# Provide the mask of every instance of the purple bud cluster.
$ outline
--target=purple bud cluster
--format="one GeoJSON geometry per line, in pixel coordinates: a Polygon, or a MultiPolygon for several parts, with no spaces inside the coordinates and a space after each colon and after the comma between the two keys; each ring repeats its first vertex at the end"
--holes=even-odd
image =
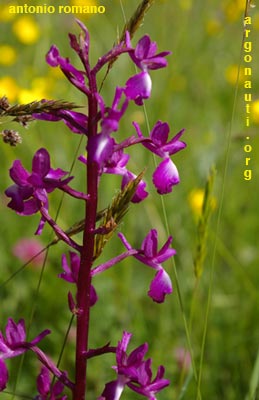
{"type": "MultiPolygon", "coordinates": [[[[38,149],[33,158],[31,172],[27,171],[19,160],[14,161],[9,173],[14,183],[4,192],[11,199],[7,206],[24,216],[40,213],[41,217],[36,233],[40,235],[46,222],[52,227],[56,235],[70,247],[69,258],[62,256],[62,271],[58,277],[73,284],[76,289],[75,295],[68,293],[69,308],[77,317],[76,381],[69,379],[66,372],[60,371],[36,345],[50,331],[44,331],[31,342],[25,342],[25,328],[23,319],[16,324],[10,318],[6,328],[6,338],[0,331],[0,390],[4,390],[8,380],[8,373],[4,360],[21,354],[30,349],[34,352],[43,365],[37,380],[38,395],[36,400],[51,399],[67,399],[62,393],[65,386],[72,390],[73,399],[82,399],[86,389],[86,383],[82,377],[85,373],[89,353],[86,336],[89,329],[89,308],[93,306],[98,299],[92,280],[127,257],[132,257],[141,263],[155,270],[155,275],[149,287],[148,296],[157,303],[163,303],[166,295],[172,293],[172,281],[161,264],[173,256],[177,252],[171,247],[172,239],[171,235],[159,251],[158,246],[158,232],[152,228],[147,234],[139,248],[133,248],[121,232],[117,235],[127,250],[104,263],[97,265],[94,255],[94,236],[101,231],[96,226],[96,218],[99,183],[103,174],[112,174],[121,176],[121,190],[137,177],[127,167],[130,157],[125,150],[131,146],[141,145],[154,154],[162,159],[153,173],[153,184],[159,194],[168,194],[180,180],[178,170],[171,158],[172,155],[185,148],[186,144],[180,140],[184,129],[169,140],[169,125],[165,122],[157,121],[148,136],[144,136],[138,124],[133,122],[136,133],[121,141],[118,132],[120,122],[132,100],[138,107],[151,96],[152,84],[150,72],[167,66],[166,58],[171,52],[157,52],[157,45],[145,34],[133,48],[127,31],[124,41],[116,45],[107,53],[98,59],[96,65],[92,68],[89,62],[90,39],[88,31],[81,21],[77,21],[82,31],[78,39],[74,34],[69,34],[71,48],[75,51],[82,63],[82,70],[75,67],[68,58],[62,57],[56,45],[51,47],[46,57],[47,63],[52,67],[59,67],[69,82],[87,97],[88,105],[88,114],[69,110],[52,110],[33,115],[35,119],[50,121],[63,121],[73,133],[84,135],[86,139],[86,154],[79,157],[80,165],[87,170],[87,188],[86,193],[77,192],[69,185],[73,179],[65,170],[51,168],[50,155],[45,148],[38,149]],[[49,213],[49,195],[55,190],[60,190],[71,196],[84,202],[87,210],[82,244],[78,244],[59,227],[49,213]],[[123,87],[116,87],[111,107],[107,105],[97,88],[96,76],[101,69],[111,63],[123,53],[127,53],[140,72],[130,77],[123,87]],[[50,372],[59,380],[52,386],[50,372]]],[[[104,346],[98,353],[115,352],[116,364],[113,368],[118,378],[106,384],[103,392],[99,400],[118,400],[126,386],[151,400],[156,399],[156,393],[168,385],[169,381],[164,378],[164,367],[159,367],[156,376],[152,378],[151,359],[143,360],[149,346],[145,343],[127,355],[126,351],[132,335],[124,331],[121,340],[114,350],[104,346]]],[[[143,201],[148,195],[145,182],[141,179],[131,200],[134,204],[143,201]]]]}

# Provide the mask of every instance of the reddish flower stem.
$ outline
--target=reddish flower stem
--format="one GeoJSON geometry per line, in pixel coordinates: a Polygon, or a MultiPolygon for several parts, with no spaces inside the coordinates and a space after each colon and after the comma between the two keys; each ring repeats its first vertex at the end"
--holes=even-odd
{"type": "MultiPolygon", "coordinates": [[[[76,358],[75,387],[73,393],[73,400],[85,400],[86,396],[86,383],[87,361],[85,355],[88,349],[89,320],[90,316],[90,301],[91,269],[93,261],[94,251],[94,233],[96,221],[98,194],[98,166],[95,162],[87,163],[87,198],[85,210],[85,226],[83,240],[83,245],[81,253],[81,259],[77,287],[77,305],[78,309],[77,322],[76,353],[76,358]]],[[[89,78],[89,85],[91,94],[88,98],[88,138],[97,134],[97,121],[96,117],[98,108],[96,99],[94,95],[97,91],[95,75],[91,74],[89,78]]]]}

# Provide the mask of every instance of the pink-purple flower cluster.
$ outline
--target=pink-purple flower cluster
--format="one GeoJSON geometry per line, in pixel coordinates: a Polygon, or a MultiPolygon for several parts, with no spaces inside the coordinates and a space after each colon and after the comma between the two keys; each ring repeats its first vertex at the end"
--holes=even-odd
{"type": "MultiPolygon", "coordinates": [[[[170,277],[164,269],[161,263],[172,257],[176,252],[174,249],[169,247],[172,241],[171,235],[163,246],[158,252],[157,248],[158,244],[157,231],[153,228],[144,239],[140,250],[133,256],[142,263],[156,270],[157,271],[155,277],[151,283],[150,288],[148,294],[155,302],[159,303],[164,302],[165,296],[167,294],[172,294],[172,285],[170,277]]],[[[133,249],[121,232],[120,237],[127,250],[133,249]]]]}
{"type": "Polygon", "coordinates": [[[164,388],[169,385],[170,381],[163,378],[164,374],[164,367],[160,366],[154,379],[152,379],[151,359],[143,360],[148,350],[148,344],[145,343],[134,350],[128,355],[126,353],[132,334],[128,332],[123,332],[122,340],[118,344],[116,350],[116,366],[112,366],[117,375],[117,379],[106,384],[103,392],[98,400],[119,400],[124,389],[127,386],[135,392],[151,400],[156,400],[156,393],[160,391],[164,388]]]}
{"type": "Polygon", "coordinates": [[[36,348],[36,344],[43,339],[46,335],[50,333],[50,330],[45,330],[38,335],[35,339],[29,342],[26,342],[26,336],[25,323],[22,318],[17,324],[10,317],[6,326],[5,333],[5,338],[0,330],[0,391],[3,391],[6,387],[9,377],[8,370],[5,363],[4,359],[12,358],[20,355],[26,352],[27,350],[36,348]]]}
{"type": "MultiPolygon", "coordinates": [[[[15,183],[5,191],[6,195],[12,199],[7,205],[21,215],[31,215],[37,213],[43,206],[48,212],[48,193],[52,192],[57,188],[64,187],[73,177],[69,177],[63,180],[61,179],[68,173],[60,169],[53,170],[50,166],[50,156],[46,149],[42,148],[36,152],[32,161],[32,173],[30,173],[24,168],[19,160],[15,160],[10,170],[10,176],[15,183]]],[[[36,233],[41,234],[45,221],[43,215],[36,233]]]]}
{"type": "MultiPolygon", "coordinates": [[[[162,264],[177,253],[171,246],[173,237],[169,236],[162,248],[158,250],[158,234],[156,229],[151,229],[139,248],[132,247],[122,233],[117,234],[127,250],[107,261],[96,265],[95,249],[96,245],[95,235],[105,235],[108,231],[107,226],[96,228],[98,191],[101,178],[105,174],[112,174],[121,176],[121,190],[137,177],[127,166],[130,158],[126,151],[128,147],[140,144],[162,160],[153,173],[153,184],[159,194],[168,194],[180,180],[178,170],[171,158],[172,155],[185,148],[186,144],[180,140],[184,129],[169,140],[169,125],[165,122],[157,121],[148,136],[143,135],[139,125],[133,121],[133,125],[137,135],[130,135],[122,140],[118,133],[120,121],[125,114],[131,101],[140,106],[151,96],[152,84],[150,70],[156,70],[167,66],[168,51],[158,53],[156,43],[151,41],[148,35],[143,36],[133,49],[128,32],[125,36],[125,40],[116,45],[107,53],[99,59],[93,69],[89,62],[90,36],[82,22],[77,21],[82,31],[78,38],[70,33],[70,45],[80,59],[84,68],[80,69],[71,64],[70,60],[61,56],[59,50],[55,45],[51,47],[46,57],[48,64],[52,67],[59,67],[70,83],[86,96],[88,103],[88,115],[70,110],[52,110],[34,115],[35,119],[50,121],[63,121],[73,133],[85,135],[86,141],[86,154],[79,157],[80,165],[87,169],[87,193],[78,192],[69,185],[73,178],[62,169],[51,169],[49,152],[44,148],[39,149],[35,154],[32,161],[32,172],[28,172],[19,160],[14,161],[9,174],[15,183],[5,191],[6,195],[11,199],[7,205],[21,215],[26,216],[40,212],[41,218],[36,233],[40,235],[46,222],[52,227],[57,237],[69,245],[73,250],[69,252],[69,262],[64,254],[62,260],[63,271],[58,276],[76,287],[76,294],[68,293],[69,310],[77,316],[76,382],[71,381],[64,372],[60,371],[36,345],[50,331],[44,331],[31,342],[25,342],[25,329],[23,319],[16,324],[10,318],[6,328],[6,339],[0,332],[0,391],[5,389],[8,378],[8,372],[4,360],[21,354],[30,349],[35,353],[43,365],[37,380],[38,400],[66,400],[67,396],[62,394],[65,385],[72,390],[74,400],[84,397],[85,383],[81,376],[85,374],[88,350],[86,337],[89,326],[89,311],[98,299],[92,280],[129,256],[155,270],[155,275],[149,287],[148,294],[152,300],[158,303],[164,302],[165,296],[172,293],[172,281],[162,264]],[[49,195],[55,190],[61,190],[67,194],[86,203],[87,210],[82,245],[76,242],[54,221],[49,213],[49,195]],[[123,53],[127,53],[140,72],[130,77],[123,87],[116,87],[111,107],[107,105],[97,88],[96,76],[101,69],[123,53]],[[50,372],[59,380],[53,386],[51,383],[50,372]]],[[[170,383],[164,377],[164,366],[159,367],[156,376],[152,378],[151,359],[143,360],[149,347],[146,343],[138,347],[128,355],[126,351],[132,335],[125,331],[116,348],[116,364],[113,368],[117,375],[117,379],[106,384],[103,392],[98,400],[118,400],[126,386],[135,392],[151,400],[155,400],[157,393],[170,383]]],[[[145,182],[140,180],[131,199],[133,203],[142,202],[148,195],[145,182]]],[[[105,345],[99,352],[104,353],[110,351],[105,345]]]]}
{"type": "Polygon", "coordinates": [[[35,398],[35,400],[67,400],[67,395],[63,395],[62,393],[64,389],[64,385],[62,382],[58,381],[53,384],[52,383],[52,379],[49,371],[48,368],[47,368],[43,366],[40,373],[37,378],[37,385],[38,393],[39,393],[35,398]]]}

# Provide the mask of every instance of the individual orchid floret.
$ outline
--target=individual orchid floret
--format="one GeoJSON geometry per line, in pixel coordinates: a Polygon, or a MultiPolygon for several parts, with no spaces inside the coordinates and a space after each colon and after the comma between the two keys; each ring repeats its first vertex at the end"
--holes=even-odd
{"type": "Polygon", "coordinates": [[[136,373],[136,369],[140,367],[143,362],[144,357],[148,350],[148,344],[146,343],[133,350],[128,356],[126,352],[132,335],[132,334],[127,331],[123,332],[122,340],[118,342],[116,353],[116,359],[117,365],[113,369],[120,375],[125,374],[123,375],[128,375],[128,378],[132,379],[136,378],[137,374],[136,373]]]}
{"type": "Polygon", "coordinates": [[[39,393],[40,394],[35,397],[35,400],[66,400],[67,396],[66,395],[62,395],[62,393],[64,389],[64,385],[62,382],[58,381],[53,384],[52,383],[52,379],[50,375],[49,370],[44,366],[43,366],[40,373],[37,378],[37,388],[39,393]]]}
{"type": "Polygon", "coordinates": [[[172,155],[185,148],[186,147],[186,143],[179,140],[185,131],[185,129],[183,129],[175,135],[172,139],[168,141],[168,138],[170,130],[168,123],[159,120],[156,123],[150,133],[149,140],[143,135],[139,126],[135,121],[133,124],[140,139],[144,139],[142,143],[145,147],[155,154],[162,158],[172,155]]]}
{"type": "Polygon", "coordinates": [[[68,58],[65,58],[61,57],[58,48],[54,45],[52,45],[46,56],[46,60],[49,65],[56,68],[58,65],[63,73],[72,84],[85,94],[88,94],[89,92],[88,88],[86,87],[85,78],[85,73],[81,71],[80,71],[71,64],[68,58]]]}
{"type": "Polygon", "coordinates": [[[148,350],[148,344],[145,343],[134,350],[127,356],[127,348],[132,335],[128,332],[123,332],[122,340],[118,342],[118,345],[116,351],[116,361],[117,365],[113,367],[117,374],[117,379],[106,384],[103,392],[99,399],[112,400],[119,400],[126,385],[134,391],[147,397],[151,400],[156,400],[155,393],[161,390],[165,387],[169,385],[169,381],[163,378],[164,368],[160,365],[155,379],[151,381],[152,377],[151,362],[150,358],[144,362],[144,357],[148,350]]]}
{"type": "Polygon", "coordinates": [[[26,338],[25,323],[22,318],[17,324],[10,317],[6,326],[5,335],[5,339],[1,331],[0,334],[0,391],[4,390],[8,381],[8,371],[6,366],[3,360],[6,359],[15,357],[20,355],[27,351],[30,347],[34,346],[46,336],[51,331],[45,330],[42,332],[34,339],[30,342],[26,342],[26,338]]]}
{"type": "Polygon", "coordinates": [[[122,148],[121,150],[114,151],[109,159],[106,163],[103,170],[104,173],[120,175],[125,175],[127,172],[126,166],[130,158],[130,156],[129,155],[124,153],[122,148]]]}
{"type": "Polygon", "coordinates": [[[129,52],[131,58],[138,68],[144,71],[153,70],[163,68],[167,66],[167,60],[164,58],[172,52],[166,51],[156,54],[157,50],[157,46],[156,42],[152,42],[148,35],[144,35],[138,42],[134,51],[129,52]]]}
{"type": "Polygon", "coordinates": [[[149,35],[144,35],[139,41],[135,49],[129,50],[129,55],[137,67],[141,69],[140,73],[132,77],[127,81],[124,89],[126,97],[130,100],[134,100],[137,105],[143,105],[143,100],[147,99],[151,96],[152,82],[148,70],[154,70],[168,66],[165,57],[171,53],[167,51],[156,54],[157,46],[155,42],[151,42],[149,35]]]}
{"type": "MultiPolygon", "coordinates": [[[[52,169],[50,166],[50,156],[46,149],[41,148],[34,155],[32,163],[32,172],[31,174],[24,168],[19,160],[15,160],[10,170],[10,175],[15,184],[9,187],[4,193],[12,200],[8,203],[8,207],[14,210],[21,215],[31,215],[36,213],[43,207],[48,211],[48,194],[57,188],[61,188],[74,178],[70,177],[63,179],[67,172],[60,169],[52,169]]],[[[37,232],[39,234],[43,228],[44,222],[42,219],[37,232]]]]}
{"type": "MultiPolygon", "coordinates": [[[[62,267],[64,272],[63,272],[57,276],[70,283],[75,283],[76,285],[78,281],[78,277],[80,266],[80,258],[78,254],[74,252],[70,251],[69,253],[70,261],[70,266],[65,255],[64,253],[62,256],[62,267]]],[[[97,302],[98,298],[97,294],[93,285],[91,285],[90,292],[90,303],[92,307],[96,302],[97,302]]],[[[70,301],[71,299],[71,295],[69,295],[70,297],[70,301]]]]}
{"type": "MultiPolygon", "coordinates": [[[[85,164],[92,162],[95,162],[99,167],[99,174],[104,173],[120,175],[122,176],[122,181],[121,186],[122,190],[128,183],[137,177],[131,172],[127,170],[126,165],[130,157],[130,156],[124,153],[122,148],[114,152],[116,145],[115,140],[108,135],[104,134],[98,134],[91,138],[88,143],[87,149],[89,155],[87,160],[85,156],[81,155],[78,159],[85,164]]],[[[131,200],[134,203],[138,203],[145,199],[148,195],[148,193],[145,189],[147,184],[142,180],[138,184],[136,191],[131,200]]]]}
{"type": "MultiPolygon", "coordinates": [[[[172,241],[172,237],[170,235],[163,247],[158,251],[158,244],[157,231],[152,228],[142,243],[141,248],[138,252],[134,257],[144,264],[149,266],[157,271],[155,276],[150,285],[149,289],[148,294],[155,302],[160,303],[164,302],[165,298],[165,295],[172,293],[172,283],[170,277],[164,269],[161,264],[162,263],[176,254],[176,250],[170,247],[172,241]]],[[[131,250],[132,248],[122,233],[119,233],[119,236],[127,250],[131,250]]]]}
{"type": "Polygon", "coordinates": [[[32,115],[34,119],[47,121],[54,122],[59,121],[63,121],[72,132],[74,133],[87,135],[88,131],[87,126],[88,128],[88,118],[85,114],[70,110],[54,110],[52,111],[44,112],[40,113],[36,113],[32,115]]]}
{"type": "Polygon", "coordinates": [[[115,93],[114,99],[111,107],[106,107],[102,96],[98,93],[96,93],[96,97],[98,102],[101,114],[101,121],[102,133],[109,134],[118,130],[120,120],[123,116],[128,106],[129,101],[127,97],[124,98],[121,105],[120,105],[122,97],[124,93],[124,89],[117,86],[115,93]]]}
{"type": "Polygon", "coordinates": [[[74,252],[70,251],[69,254],[70,262],[70,266],[68,262],[65,254],[62,255],[62,267],[64,272],[63,272],[57,276],[59,277],[66,281],[70,283],[77,283],[80,266],[80,257],[74,252]]]}
{"type": "Polygon", "coordinates": [[[124,91],[124,92],[126,96],[129,100],[134,100],[134,102],[138,105],[143,105],[143,100],[147,99],[151,96],[152,82],[150,76],[147,71],[143,71],[138,74],[135,75],[128,79],[125,86],[124,91]]]}
{"type": "Polygon", "coordinates": [[[151,131],[149,140],[143,135],[138,124],[134,122],[133,124],[140,139],[143,139],[142,144],[148,149],[155,154],[164,159],[157,167],[153,174],[153,182],[159,194],[166,194],[171,192],[174,185],[177,185],[180,181],[179,174],[177,168],[173,162],[170,158],[170,156],[185,148],[187,144],[179,140],[184,132],[184,128],[176,135],[172,139],[168,141],[169,132],[170,130],[169,126],[166,122],[158,121],[157,122],[151,131]]]}
{"type": "MultiPolygon", "coordinates": [[[[101,157],[99,161],[99,166],[103,165],[102,171],[98,171],[100,172],[109,174],[122,175],[122,176],[127,173],[127,171],[126,166],[128,162],[130,157],[129,155],[124,153],[122,149],[117,150],[115,151],[114,149],[116,145],[115,141],[112,137],[111,140],[107,140],[106,149],[106,155],[109,145],[111,149],[107,152],[111,154],[109,158],[105,157],[105,152],[103,152],[103,156],[101,161],[101,157]],[[111,152],[112,148],[114,150],[111,152]]],[[[86,165],[87,163],[87,159],[84,155],[80,155],[77,159],[86,165]]],[[[93,146],[94,142],[92,142],[93,146]]]]}
{"type": "Polygon", "coordinates": [[[69,35],[71,48],[76,51],[76,52],[80,58],[86,70],[88,68],[89,64],[88,56],[89,54],[90,40],[90,36],[88,31],[86,27],[80,20],[76,19],[77,22],[83,32],[83,36],[80,32],[79,38],[77,40],[76,36],[70,33],[69,35]]]}
{"type": "Polygon", "coordinates": [[[144,362],[140,366],[137,371],[138,373],[137,384],[134,382],[129,382],[128,385],[131,389],[140,394],[146,397],[150,400],[156,400],[156,393],[167,387],[170,383],[169,379],[163,379],[165,370],[163,366],[159,366],[157,373],[154,379],[152,381],[152,371],[151,366],[153,360],[149,359],[144,362]]]}

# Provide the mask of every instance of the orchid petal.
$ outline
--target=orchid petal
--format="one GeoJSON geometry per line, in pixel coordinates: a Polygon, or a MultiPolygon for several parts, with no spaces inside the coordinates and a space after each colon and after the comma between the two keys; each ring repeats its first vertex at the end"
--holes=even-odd
{"type": "Polygon", "coordinates": [[[152,280],[148,294],[155,302],[160,303],[164,302],[165,298],[165,295],[173,293],[172,292],[172,285],[171,280],[169,276],[164,269],[161,268],[156,274],[153,280],[152,280]]]}
{"type": "Polygon", "coordinates": [[[153,182],[159,194],[166,194],[171,192],[173,186],[178,184],[180,181],[179,174],[177,168],[173,162],[170,158],[165,158],[158,166],[153,174],[153,182]]]}

